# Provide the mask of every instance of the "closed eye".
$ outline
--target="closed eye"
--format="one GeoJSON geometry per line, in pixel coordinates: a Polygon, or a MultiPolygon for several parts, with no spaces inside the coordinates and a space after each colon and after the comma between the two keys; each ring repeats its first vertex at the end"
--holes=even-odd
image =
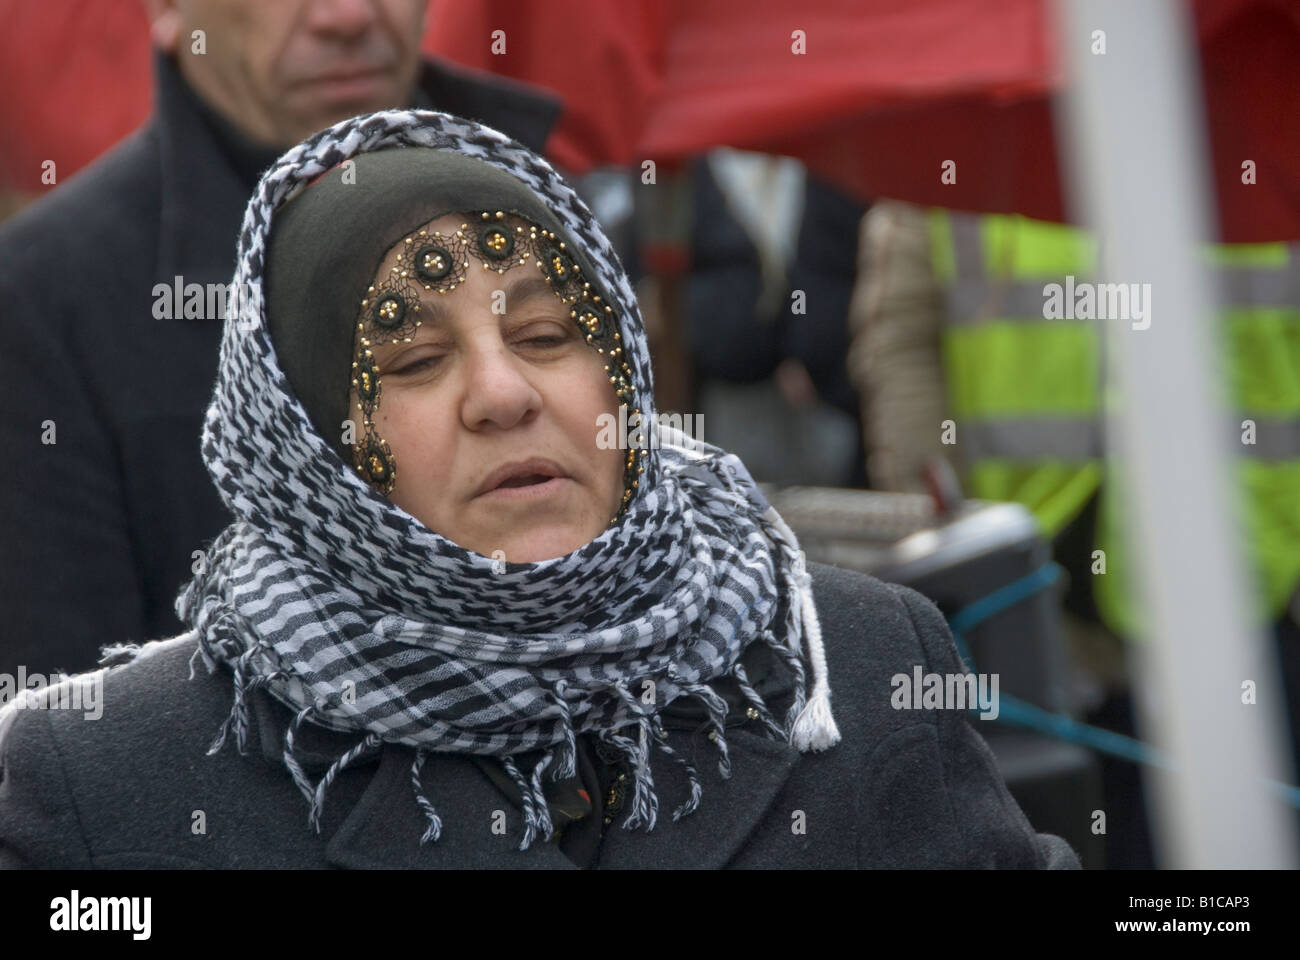
{"type": "MultiPolygon", "coordinates": [[[[385,371],[394,376],[402,376],[432,371],[445,358],[445,354],[422,356],[398,367],[385,371]]],[[[550,349],[566,345],[573,341],[570,335],[551,335],[528,338],[517,342],[524,345],[534,346],[540,349],[550,349]]]]}
{"type": "Polygon", "coordinates": [[[443,359],[443,355],[429,355],[417,359],[409,363],[389,372],[393,375],[403,375],[431,370],[439,362],[443,359]]]}

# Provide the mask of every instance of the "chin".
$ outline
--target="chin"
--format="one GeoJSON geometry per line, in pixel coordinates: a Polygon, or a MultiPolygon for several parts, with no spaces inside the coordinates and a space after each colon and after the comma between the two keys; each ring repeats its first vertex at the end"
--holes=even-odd
{"type": "Polygon", "coordinates": [[[589,543],[599,533],[588,535],[569,526],[544,528],[508,538],[506,544],[481,551],[475,551],[491,557],[493,550],[503,550],[507,561],[513,563],[534,563],[562,557],[579,549],[589,543]]]}

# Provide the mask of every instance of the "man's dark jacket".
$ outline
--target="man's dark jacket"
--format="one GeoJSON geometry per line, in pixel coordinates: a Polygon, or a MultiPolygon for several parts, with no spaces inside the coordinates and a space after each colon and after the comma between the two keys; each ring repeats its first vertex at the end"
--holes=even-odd
{"type": "MultiPolygon", "coordinates": [[[[0,867],[129,868],[574,868],[562,852],[544,841],[521,853],[519,811],[484,769],[495,760],[435,753],[423,767],[421,787],[443,820],[442,836],[436,843],[418,844],[426,824],[413,796],[411,748],[389,744],[339,775],[327,792],[319,837],[307,825],[308,806],[280,760],[289,710],[259,690],[251,702],[247,756],[238,755],[232,738],[213,756],[204,755],[232,704],[231,674],[222,666],[210,675],[199,658],[188,680],[196,639],[190,634],[144,648],[134,661],[102,672],[102,716],[88,720],[84,709],[7,708],[0,712],[0,867]],[[494,811],[505,812],[506,834],[493,833],[494,811]]],[[[1078,859],[1064,839],[1035,832],[1010,794],[974,721],[955,710],[893,708],[891,679],[895,674],[963,672],[949,630],[937,608],[918,593],[856,572],[810,563],[841,742],[825,752],[804,754],[762,735],[739,704],[726,722],[733,775],[723,781],[699,714],[665,721],[668,745],[697,768],[704,790],[698,810],[674,823],[669,815],[688,789],[676,766],[656,753],[654,769],[661,818],[652,832],[607,829],[596,864],[599,868],[834,868],[879,867],[964,868],[1078,868],[1078,859]]],[[[312,783],[358,738],[304,726],[299,757],[312,783]]],[[[776,706],[791,686],[784,667],[760,671],[765,645],[753,644],[745,653],[747,671],[767,703],[776,706]]],[[[75,702],[66,694],[46,705],[75,702]]]]}
{"type": "MultiPolygon", "coordinates": [[[[234,274],[238,230],[258,172],[183,82],[171,61],[158,55],[154,119],[115,150],[0,228],[0,461],[0,673],[78,671],[94,667],[101,644],[169,636],[182,629],[171,608],[178,589],[189,579],[195,556],[229,521],[199,454],[202,419],[215,382],[222,318],[156,319],[154,289],[157,284],[228,284],[234,274]]],[[[560,111],[557,102],[512,81],[484,78],[428,61],[421,78],[415,103],[485,122],[539,151],[560,111]]]]}

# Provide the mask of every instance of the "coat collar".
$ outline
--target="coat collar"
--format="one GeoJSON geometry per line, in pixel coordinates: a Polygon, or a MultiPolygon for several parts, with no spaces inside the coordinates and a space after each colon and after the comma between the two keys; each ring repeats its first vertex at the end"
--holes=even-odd
{"type": "Polygon", "coordinates": [[[238,235],[251,188],[227,159],[216,132],[194,105],[195,94],[189,90],[171,58],[155,50],[155,127],[159,143],[161,203],[155,278],[170,285],[178,275],[183,283],[227,282],[234,269],[238,235]]]}
{"type": "MultiPolygon", "coordinates": [[[[444,824],[439,841],[421,846],[417,841],[427,824],[415,801],[411,778],[412,750],[385,744],[381,751],[353,765],[374,770],[367,788],[326,844],[325,859],[333,866],[352,869],[517,868],[577,869],[557,847],[539,841],[527,852],[518,851],[520,813],[506,794],[482,769],[490,760],[433,753],[424,765],[421,784],[444,824]],[[492,814],[503,809],[508,829],[505,835],[492,834],[492,814]]],[[[704,792],[697,810],[674,823],[671,813],[688,793],[690,785],[678,765],[661,752],[653,757],[660,816],[653,832],[610,827],[602,842],[600,869],[655,868],[721,868],[736,856],[776,798],[800,758],[796,749],[749,730],[742,703],[736,703],[727,720],[727,742],[732,763],[731,778],[724,780],[717,769],[716,751],[688,710],[675,711],[676,722],[666,720],[667,744],[678,756],[693,759],[704,792]]],[[[357,739],[306,724],[302,726],[294,755],[312,780],[317,780],[334,760],[357,739]]],[[[281,766],[288,710],[260,689],[250,698],[257,737],[266,760],[281,766]]],[[[792,688],[787,671],[773,668],[769,648],[756,642],[743,657],[752,682],[768,704],[780,704],[792,688]]]]}

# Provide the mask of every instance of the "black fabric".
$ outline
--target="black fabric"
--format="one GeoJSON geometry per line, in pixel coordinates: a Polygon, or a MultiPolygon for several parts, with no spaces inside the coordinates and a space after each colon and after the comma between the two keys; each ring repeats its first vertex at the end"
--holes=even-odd
{"type": "MultiPolygon", "coordinates": [[[[233,274],[237,236],[251,187],[246,177],[258,159],[233,166],[214,128],[192,107],[189,93],[169,58],[155,57],[155,108],[150,123],[97,162],[0,227],[0,402],[0,447],[7,453],[0,477],[0,607],[6,614],[0,637],[0,672],[78,670],[94,666],[100,644],[167,637],[181,629],[172,609],[177,590],[191,577],[195,551],[205,546],[229,521],[198,453],[203,414],[211,398],[222,324],[220,315],[158,317],[156,288],[182,283],[228,285],[233,274]]],[[[541,149],[559,111],[558,102],[513,82],[482,78],[430,61],[422,72],[421,92],[433,106],[495,126],[534,149],[541,149]]]]}
{"type": "Polygon", "coordinates": [[[804,210],[795,257],[789,272],[790,290],[803,290],[807,294],[805,315],[783,314],[783,355],[797,357],[807,368],[823,401],[859,419],[860,400],[849,378],[846,359],[850,342],[848,316],[857,271],[860,222],[868,209],[860,201],[810,174],[806,180],[804,210]]]}
{"type": "Polygon", "coordinates": [[[332,439],[347,463],[351,454],[339,438],[347,406],[359,305],[387,250],[420,226],[446,213],[491,210],[516,214],[561,236],[588,278],[596,275],[589,262],[538,197],[516,178],[498,168],[466,156],[432,149],[405,148],[364,154],[355,158],[346,183],[340,171],[331,171],[281,208],[273,223],[266,268],[267,312],[278,361],[320,435],[332,439]]]}
{"type": "MultiPolygon", "coordinates": [[[[249,756],[229,748],[205,757],[214,730],[229,713],[229,674],[195,665],[196,679],[187,679],[196,641],[190,635],[148,649],[141,657],[104,675],[102,717],[91,722],[78,710],[10,710],[0,720],[0,867],[128,868],[575,868],[583,856],[545,842],[520,852],[521,818],[502,791],[469,756],[434,753],[422,767],[421,787],[445,822],[438,843],[416,843],[427,824],[412,799],[412,749],[387,745],[337,774],[324,809],[320,836],[308,829],[303,798],[280,762],[290,712],[259,689],[251,699],[249,756]],[[493,810],[506,812],[507,835],[492,833],[493,810]],[[205,810],[205,833],[191,830],[196,805],[205,810]]],[[[607,829],[595,864],[601,868],[784,868],[925,867],[1078,868],[1078,859],[1063,839],[1034,831],[1009,793],[978,725],[955,710],[896,710],[890,704],[894,673],[961,671],[951,634],[936,607],[914,591],[850,571],[811,562],[814,597],[819,608],[842,742],[822,753],[803,754],[765,737],[737,706],[727,718],[731,779],[721,779],[702,714],[665,718],[666,744],[698,770],[707,802],[675,823],[670,810],[685,797],[686,778],[669,762],[655,778],[662,806],[653,832],[607,829]]],[[[306,724],[294,752],[314,784],[351,738],[306,724]]],[[[762,666],[749,656],[744,658],[752,677],[762,666]]],[[[789,683],[786,674],[775,671],[768,683],[789,683]]]]}
{"type": "Polygon", "coordinates": [[[685,280],[685,309],[694,379],[750,383],[768,378],[782,358],[780,340],[781,324],[778,318],[755,316],[760,290],[760,266],[758,253],[746,230],[733,216],[707,162],[697,162],[692,169],[692,200],[691,269],[685,280]]]}
{"type": "MultiPolygon", "coordinates": [[[[186,108],[199,116],[212,134],[212,139],[227,164],[247,187],[250,194],[259,180],[261,173],[275,161],[284,150],[257,143],[246,136],[217,111],[211,107],[185,83],[180,82],[177,91],[186,108]]],[[[165,61],[171,69],[170,61],[165,61]]]]}

